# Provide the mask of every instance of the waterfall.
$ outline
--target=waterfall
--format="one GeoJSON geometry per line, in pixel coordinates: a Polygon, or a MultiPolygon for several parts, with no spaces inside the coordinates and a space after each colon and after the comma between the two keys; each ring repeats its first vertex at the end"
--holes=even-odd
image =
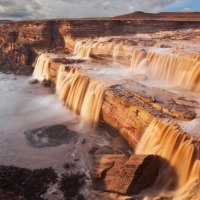
{"type": "Polygon", "coordinates": [[[117,63],[117,61],[120,51],[120,47],[123,45],[120,43],[115,45],[114,44],[113,53],[113,62],[116,63],[117,63]]]}
{"type": "Polygon", "coordinates": [[[173,200],[199,200],[200,194],[200,180],[199,178],[195,178],[192,180],[174,194],[173,200]]]}
{"type": "Polygon", "coordinates": [[[49,67],[50,59],[46,54],[42,54],[38,57],[33,74],[33,77],[38,80],[41,81],[45,80],[49,80],[49,67]]]}
{"type": "Polygon", "coordinates": [[[146,72],[150,78],[163,80],[164,81],[168,84],[172,85],[173,86],[179,86],[188,90],[199,93],[200,91],[200,61],[193,59],[186,58],[182,57],[176,57],[171,55],[167,55],[161,54],[154,52],[147,52],[144,50],[134,50],[132,56],[131,65],[131,69],[136,72],[140,72],[141,69],[145,67],[146,68],[146,72]]]}
{"type": "MultiPolygon", "coordinates": [[[[92,78],[90,78],[81,73],[78,69],[74,68],[69,69],[62,65],[61,65],[58,72],[57,77],[56,86],[56,90],[59,100],[63,102],[66,106],[68,108],[74,111],[78,114],[80,114],[84,121],[85,121],[89,124],[94,127],[97,125],[99,118],[103,97],[104,91],[106,87],[105,83],[103,83],[92,78]]],[[[50,58],[45,54],[41,54],[38,58],[33,74],[34,78],[38,79],[39,81],[48,80],[49,78],[49,66],[50,58]]]]}
{"type": "Polygon", "coordinates": [[[150,53],[149,56],[149,60],[150,66],[149,64],[150,72],[151,76],[154,78],[160,77],[161,79],[165,80],[169,83],[172,82],[172,84],[176,85],[181,86],[192,91],[200,92],[200,62],[196,62],[195,60],[191,59],[181,58],[165,55],[154,53],[150,53]]]}
{"type": "Polygon", "coordinates": [[[92,48],[92,43],[88,43],[85,41],[80,41],[76,42],[74,50],[74,54],[81,58],[88,58],[90,57],[90,53],[92,48]]]}
{"type": "Polygon", "coordinates": [[[83,119],[84,120],[92,126],[94,127],[97,125],[99,118],[102,103],[104,91],[106,87],[107,86],[103,83],[95,80],[86,76],[77,70],[73,69],[66,71],[65,66],[61,65],[59,69],[56,86],[57,92],[58,97],[60,101],[64,102],[65,105],[70,109],[74,111],[78,114],[80,114],[83,119]]]}
{"type": "Polygon", "coordinates": [[[93,126],[97,124],[99,119],[100,112],[103,101],[104,89],[105,91],[106,85],[98,81],[94,80],[90,80],[90,82],[88,86],[88,89],[85,95],[81,111],[81,116],[88,122],[93,126]]]}
{"type": "Polygon", "coordinates": [[[169,162],[169,167],[165,164],[162,171],[160,173],[157,181],[158,185],[165,184],[170,185],[174,181],[174,177],[172,172],[174,169],[177,176],[176,185],[178,189],[184,186],[188,183],[196,178],[200,178],[200,142],[194,139],[185,133],[180,131],[178,126],[169,121],[164,123],[160,120],[154,119],[147,128],[136,148],[135,153],[140,154],[155,154],[160,156],[165,159],[169,162]],[[172,180],[169,179],[172,178],[172,180]]]}
{"type": "Polygon", "coordinates": [[[139,73],[143,72],[147,65],[148,65],[147,52],[144,50],[134,50],[132,55],[131,64],[131,68],[132,68],[134,72],[139,73]]]}

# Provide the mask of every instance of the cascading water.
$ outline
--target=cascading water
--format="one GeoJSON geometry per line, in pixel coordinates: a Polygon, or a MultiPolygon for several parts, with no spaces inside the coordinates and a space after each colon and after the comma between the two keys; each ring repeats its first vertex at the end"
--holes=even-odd
{"type": "Polygon", "coordinates": [[[49,80],[49,68],[50,58],[45,54],[41,54],[38,58],[36,64],[33,74],[33,77],[38,80],[41,81],[45,80],[49,80]]]}
{"type": "MultiPolygon", "coordinates": [[[[75,68],[71,68],[68,72],[64,65],[61,65],[57,75],[56,90],[59,100],[65,103],[66,107],[70,109],[81,115],[83,119],[89,124],[94,127],[97,125],[101,108],[104,91],[106,87],[104,83],[95,80],[84,75],[75,68]]],[[[49,63],[50,59],[46,54],[41,54],[38,58],[33,74],[34,78],[38,79],[39,81],[48,80],[49,78],[49,63]]]]}
{"type": "Polygon", "coordinates": [[[173,86],[179,86],[188,90],[199,93],[200,91],[200,62],[194,59],[189,59],[167,55],[161,54],[154,52],[147,52],[144,50],[134,50],[132,55],[131,68],[134,72],[139,72],[145,68],[146,73],[148,73],[149,77],[155,79],[160,79],[173,86]]]}
{"type": "Polygon", "coordinates": [[[67,107],[72,110],[81,115],[84,120],[92,126],[94,127],[97,125],[101,108],[104,91],[106,87],[106,85],[105,84],[87,77],[79,72],[73,69],[69,70],[71,71],[66,71],[65,66],[61,65],[59,69],[56,86],[59,99],[64,102],[67,107]]]}
{"type": "Polygon", "coordinates": [[[81,111],[81,116],[88,122],[93,126],[94,126],[98,123],[99,119],[100,112],[103,99],[103,96],[106,85],[98,81],[94,80],[90,80],[87,91],[85,95],[81,111]]]}
{"type": "Polygon", "coordinates": [[[163,165],[159,174],[156,185],[160,187],[161,186],[166,189],[167,188],[174,187],[174,189],[181,188],[185,186],[196,178],[200,178],[200,145],[199,141],[194,139],[185,133],[180,131],[178,126],[169,121],[170,122],[163,122],[160,120],[154,119],[147,128],[140,141],[135,151],[136,154],[155,154],[160,156],[170,164],[166,164],[163,160],[163,165]]]}
{"type": "Polygon", "coordinates": [[[135,71],[133,72],[139,73],[144,72],[144,70],[148,64],[148,60],[146,56],[147,54],[148,53],[144,50],[138,51],[140,50],[134,50],[132,55],[131,64],[131,68],[135,71]]]}
{"type": "Polygon", "coordinates": [[[79,41],[75,44],[74,53],[74,54],[81,58],[88,58],[90,57],[90,53],[92,48],[92,44],[88,43],[84,41],[79,41]]]}
{"type": "Polygon", "coordinates": [[[120,47],[123,45],[120,43],[116,45],[115,45],[113,49],[113,60],[116,65],[117,61],[120,51],[120,47]]]}
{"type": "Polygon", "coordinates": [[[199,200],[200,194],[200,180],[199,178],[195,178],[192,180],[174,194],[173,200],[199,200]]]}

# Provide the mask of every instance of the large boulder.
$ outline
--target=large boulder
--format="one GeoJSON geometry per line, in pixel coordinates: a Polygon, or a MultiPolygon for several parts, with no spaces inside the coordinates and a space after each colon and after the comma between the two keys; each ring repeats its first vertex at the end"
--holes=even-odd
{"type": "Polygon", "coordinates": [[[117,155],[106,155],[100,156],[96,158],[96,168],[93,175],[94,177],[94,186],[96,189],[130,195],[137,194],[142,190],[152,185],[156,179],[158,174],[159,166],[159,161],[157,156],[151,155],[132,155],[129,159],[126,155],[121,154],[117,155]]]}

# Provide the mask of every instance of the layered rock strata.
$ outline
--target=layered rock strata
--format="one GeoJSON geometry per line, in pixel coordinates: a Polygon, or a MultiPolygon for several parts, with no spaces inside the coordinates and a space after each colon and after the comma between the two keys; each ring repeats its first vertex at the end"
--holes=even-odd
{"type": "Polygon", "coordinates": [[[97,159],[96,170],[94,174],[94,184],[96,188],[103,190],[120,193],[121,194],[126,194],[131,195],[136,194],[147,187],[153,184],[157,177],[159,166],[158,157],[151,155],[147,156],[143,155],[132,155],[129,159],[124,155],[104,155],[97,159]]]}
{"type": "MultiPolygon", "coordinates": [[[[56,86],[56,82],[59,68],[64,65],[66,72],[75,71],[79,75],[84,77],[88,77],[88,79],[95,79],[99,80],[108,84],[108,86],[104,92],[104,97],[101,109],[100,120],[115,129],[119,131],[129,144],[134,149],[143,133],[146,128],[154,118],[162,118],[178,120],[191,120],[196,117],[196,113],[195,109],[198,107],[198,103],[194,101],[188,101],[187,99],[181,98],[178,95],[162,89],[154,88],[150,88],[131,80],[122,80],[117,84],[108,82],[105,80],[101,80],[101,78],[88,74],[86,66],[84,67],[86,61],[82,60],[74,60],[68,59],[64,57],[60,54],[58,57],[54,54],[46,54],[49,61],[46,67],[46,63],[43,68],[48,67],[47,75],[42,74],[51,81],[56,86]]],[[[42,72],[44,72],[47,70],[43,69],[42,72]]]]}
{"type": "MultiPolygon", "coordinates": [[[[118,19],[118,20],[110,18],[110,19],[74,20],[66,20],[32,21],[12,22],[8,22],[2,25],[0,32],[1,57],[4,58],[5,62],[8,62],[8,60],[14,60],[16,64],[16,62],[31,65],[33,56],[28,56],[28,61],[25,62],[23,58],[19,59],[20,55],[16,55],[18,51],[22,57],[27,54],[21,51],[19,50],[23,48],[26,53],[26,48],[61,48],[65,47],[70,49],[74,48],[76,41],[75,39],[93,38],[97,37],[114,36],[125,36],[123,35],[132,36],[133,34],[146,33],[159,33],[159,31],[172,31],[180,29],[198,29],[200,25],[199,21],[160,21],[156,20],[149,23],[149,20],[126,20],[118,19]]],[[[149,44],[152,44],[152,41],[149,41],[149,44]]]]}

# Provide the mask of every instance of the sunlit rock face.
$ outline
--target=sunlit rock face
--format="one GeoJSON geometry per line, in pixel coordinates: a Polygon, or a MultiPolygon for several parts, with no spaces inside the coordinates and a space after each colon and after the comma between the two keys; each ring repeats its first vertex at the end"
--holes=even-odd
{"type": "MultiPolygon", "coordinates": [[[[107,154],[101,158],[106,160],[105,171],[101,171],[101,167],[97,168],[103,175],[107,173],[108,177],[101,177],[106,186],[102,190],[126,194],[140,193],[141,198],[151,199],[164,196],[177,199],[195,199],[199,190],[200,169],[199,144],[200,70],[200,38],[200,20],[193,15],[190,19],[181,15],[177,16],[172,14],[148,15],[137,13],[133,15],[114,18],[96,19],[39,21],[12,23],[6,23],[1,31],[0,41],[2,62],[1,67],[8,63],[18,63],[34,67],[33,78],[40,82],[49,81],[54,88],[57,97],[64,106],[80,116],[81,120],[90,127],[99,129],[99,125],[106,126],[109,131],[120,134],[132,149],[133,156],[119,161],[126,163],[124,168],[117,160],[109,163],[107,154]],[[149,186],[144,180],[147,175],[145,165],[157,173],[149,174],[148,180],[153,180],[148,190],[140,191],[149,186]],[[152,156],[159,160],[159,166],[144,162],[146,157],[152,156]],[[21,47],[29,49],[31,53],[23,53],[27,51],[16,54],[21,47]],[[128,177],[120,182],[121,191],[115,177],[128,177]],[[130,191],[139,183],[143,185],[137,192],[130,191]],[[129,170],[129,168],[139,169],[141,165],[143,170],[129,170]],[[127,172],[131,177],[122,175],[127,172]],[[111,166],[108,171],[107,165],[111,166]],[[154,166],[158,167],[159,172],[154,166]]],[[[118,142],[112,144],[118,146],[118,142]]],[[[109,156],[114,158],[119,156],[109,156]]]]}

